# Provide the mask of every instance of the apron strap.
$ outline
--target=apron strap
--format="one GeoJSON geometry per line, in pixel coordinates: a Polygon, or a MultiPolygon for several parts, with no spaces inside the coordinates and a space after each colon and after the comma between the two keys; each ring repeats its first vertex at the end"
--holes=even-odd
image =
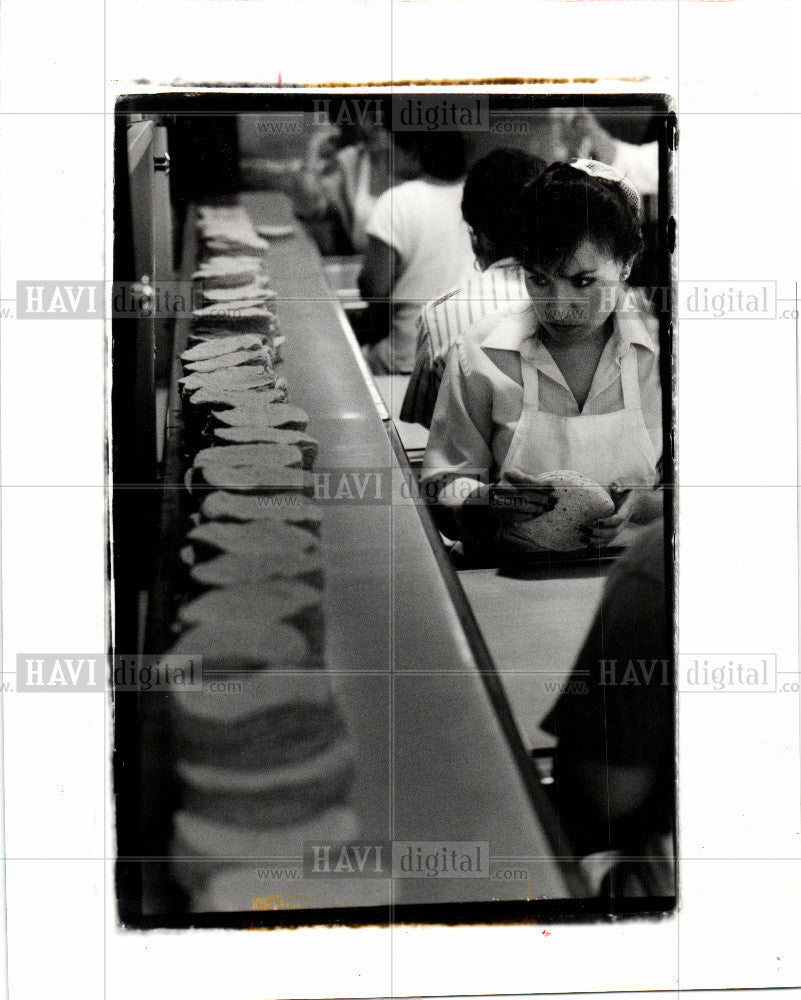
{"type": "Polygon", "coordinates": [[[523,384],[523,410],[528,409],[537,412],[539,408],[539,370],[533,362],[534,346],[533,341],[529,340],[522,347],[520,353],[521,369],[523,384]]]}
{"type": "Polygon", "coordinates": [[[631,346],[628,352],[621,360],[621,382],[624,410],[641,410],[641,401],[636,352],[631,346]]]}

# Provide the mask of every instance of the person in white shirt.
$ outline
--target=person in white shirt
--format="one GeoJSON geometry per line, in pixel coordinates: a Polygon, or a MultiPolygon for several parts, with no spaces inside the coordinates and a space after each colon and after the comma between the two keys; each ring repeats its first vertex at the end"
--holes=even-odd
{"type": "Polygon", "coordinates": [[[349,102],[342,98],[328,111],[344,121],[324,126],[311,139],[295,195],[295,207],[300,217],[313,223],[333,217],[345,241],[339,250],[357,253],[365,252],[368,240],[366,227],[379,196],[391,185],[390,158],[391,137],[386,125],[390,104],[373,98],[366,108],[361,108],[358,101],[349,102]]]}
{"type": "MultiPolygon", "coordinates": [[[[639,313],[625,283],[641,245],[637,192],[616,170],[595,161],[551,164],[525,193],[523,210],[526,226],[519,253],[532,303],[530,309],[506,317],[485,339],[462,338],[451,351],[435,411],[423,467],[423,492],[445,512],[441,529],[479,548],[495,545],[495,522],[491,504],[496,486],[558,470],[573,470],[606,488],[618,498],[616,513],[584,529],[587,548],[611,543],[626,522],[641,510],[653,518],[652,492],[658,480],[662,445],[661,390],[656,319],[639,313]]],[[[517,516],[537,517],[553,505],[548,489],[529,487],[520,491],[526,509],[517,516]]]]}
{"type": "Polygon", "coordinates": [[[520,222],[520,201],[523,190],[545,169],[545,163],[521,150],[503,147],[492,151],[473,165],[465,182],[462,203],[462,214],[468,226],[478,274],[474,269],[461,286],[425,306],[418,321],[418,340],[415,364],[400,414],[401,419],[429,427],[449,351],[458,338],[471,335],[477,328],[487,333],[492,325],[482,322],[489,316],[501,317],[530,305],[522,270],[513,255],[520,222]]]}
{"type": "Polygon", "coordinates": [[[386,191],[378,200],[366,229],[369,239],[359,283],[363,298],[375,305],[389,306],[389,317],[376,310],[377,324],[388,323],[388,332],[364,350],[373,373],[379,374],[412,372],[417,341],[417,320],[423,305],[457,285],[474,260],[468,229],[460,215],[465,169],[464,139],[459,132],[395,132],[393,153],[396,173],[405,179],[420,173],[415,179],[407,179],[386,191]]]}
{"type": "Polygon", "coordinates": [[[611,136],[601,125],[594,114],[588,108],[579,108],[572,113],[562,128],[562,140],[565,145],[566,159],[573,157],[589,157],[609,164],[621,173],[637,190],[641,195],[656,195],[658,191],[659,171],[658,167],[659,151],[658,140],[639,144],[624,142],[611,136]]]}

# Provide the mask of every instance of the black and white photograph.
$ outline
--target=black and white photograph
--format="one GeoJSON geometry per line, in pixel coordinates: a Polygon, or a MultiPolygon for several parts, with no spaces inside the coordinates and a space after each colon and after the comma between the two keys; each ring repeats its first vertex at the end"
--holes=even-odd
{"type": "Polygon", "coordinates": [[[311,924],[490,923],[539,915],[593,919],[672,912],[676,904],[674,631],[673,164],[677,123],[670,98],[658,93],[606,95],[403,89],[285,90],[267,92],[139,94],[117,100],[114,127],[114,245],[110,430],[114,704],[113,760],[119,920],[130,928],[292,926],[311,924]]]}
{"type": "Polygon", "coordinates": [[[799,344],[801,101],[797,58],[801,5],[791,0],[0,0],[0,994],[15,1000],[424,1000],[687,999],[784,1000],[801,986],[801,780],[799,344]]]}

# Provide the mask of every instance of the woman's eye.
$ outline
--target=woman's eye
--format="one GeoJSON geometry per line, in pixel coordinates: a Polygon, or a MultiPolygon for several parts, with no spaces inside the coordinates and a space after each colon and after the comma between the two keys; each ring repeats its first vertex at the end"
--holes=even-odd
{"type": "Polygon", "coordinates": [[[595,283],[596,279],[589,277],[583,277],[572,280],[574,287],[579,288],[585,288],[589,287],[595,283]]]}

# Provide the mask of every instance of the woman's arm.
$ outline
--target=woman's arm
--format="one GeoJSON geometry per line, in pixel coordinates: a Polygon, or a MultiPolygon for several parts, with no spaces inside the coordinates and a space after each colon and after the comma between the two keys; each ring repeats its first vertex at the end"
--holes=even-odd
{"type": "Polygon", "coordinates": [[[312,219],[321,219],[330,211],[341,209],[339,203],[343,196],[343,181],[341,167],[337,157],[340,141],[338,131],[333,128],[323,128],[310,139],[303,168],[298,178],[294,195],[295,208],[301,218],[312,219]]]}
{"type": "Polygon", "coordinates": [[[444,363],[437,364],[434,360],[429,319],[430,304],[424,307],[417,321],[418,339],[414,365],[404,397],[400,413],[400,419],[412,423],[419,423],[429,429],[444,370],[444,363]]]}
{"type": "Polygon", "coordinates": [[[401,272],[401,263],[400,256],[394,248],[378,237],[370,236],[364,258],[363,266],[359,278],[359,288],[362,295],[368,301],[386,302],[390,298],[396,281],[401,272]]]}
{"type": "Polygon", "coordinates": [[[472,345],[458,343],[450,351],[432,420],[428,444],[423,464],[422,482],[426,497],[448,511],[450,521],[455,524],[457,533],[462,533],[464,513],[468,511],[470,522],[481,521],[483,513],[491,514],[488,504],[490,474],[494,463],[491,448],[493,431],[491,386],[485,376],[474,366],[472,354],[480,349],[472,345]]]}
{"type": "Polygon", "coordinates": [[[391,305],[393,288],[401,267],[400,256],[394,248],[378,237],[370,236],[358,282],[361,295],[369,304],[370,327],[373,333],[364,338],[373,342],[380,341],[390,335],[392,327],[392,312],[391,305]]]}

